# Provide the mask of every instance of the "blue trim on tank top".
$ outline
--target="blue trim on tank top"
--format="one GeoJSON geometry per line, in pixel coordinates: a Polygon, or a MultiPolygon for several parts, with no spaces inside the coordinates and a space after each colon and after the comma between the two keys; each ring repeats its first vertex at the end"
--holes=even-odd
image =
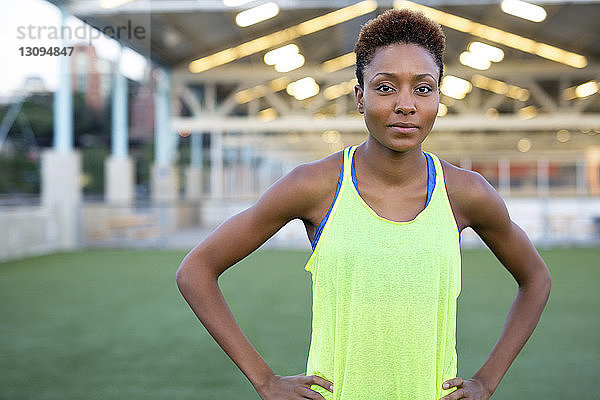
{"type": "MultiPolygon", "coordinates": [[[[344,154],[340,175],[338,181],[334,198],[326,215],[320,223],[318,227],[312,242],[311,243],[312,250],[314,251],[322,232],[337,198],[342,184],[344,172],[344,164],[345,156],[344,154]]],[[[437,175],[433,158],[427,153],[423,152],[425,155],[427,160],[428,174],[428,188],[425,208],[429,204],[435,187],[436,177],[437,175]]],[[[352,155],[351,166],[351,173],[352,181],[358,193],[358,186],[354,164],[354,160],[355,150],[352,155]]],[[[461,234],[460,229],[458,229],[459,239],[459,244],[461,239],[461,234]]]]}
{"type": "Polygon", "coordinates": [[[323,229],[334,205],[340,191],[343,179],[344,173],[345,153],[342,160],[342,165],[340,175],[338,181],[335,195],[330,207],[326,215],[320,223],[315,233],[315,235],[311,244],[312,250],[314,251],[317,243],[321,235],[323,229]]]}
{"type": "MultiPolygon", "coordinates": [[[[423,152],[425,155],[427,160],[428,176],[428,183],[426,203],[425,208],[428,205],[431,199],[433,191],[435,186],[436,179],[436,175],[435,165],[433,160],[431,156],[427,153],[423,152]]],[[[352,157],[351,170],[351,174],[353,183],[358,193],[358,187],[355,169],[354,164],[354,159],[355,151],[352,157]]]]}

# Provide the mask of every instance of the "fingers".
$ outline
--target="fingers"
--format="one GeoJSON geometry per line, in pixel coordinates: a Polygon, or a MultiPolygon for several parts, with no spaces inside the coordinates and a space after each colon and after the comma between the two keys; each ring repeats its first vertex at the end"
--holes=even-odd
{"type": "Polygon", "coordinates": [[[462,386],[463,382],[463,380],[461,377],[458,377],[451,379],[443,383],[442,387],[446,390],[451,388],[454,387],[458,387],[462,386]]]}
{"type": "Polygon", "coordinates": [[[464,398],[465,393],[464,392],[462,388],[460,388],[450,394],[440,399],[441,400],[456,400],[464,398]]]}
{"type": "Polygon", "coordinates": [[[304,398],[319,400],[325,400],[323,396],[319,393],[305,387],[300,387],[295,391],[304,398]]]}
{"type": "Polygon", "coordinates": [[[331,392],[333,392],[333,383],[319,376],[315,375],[312,375],[307,377],[308,379],[308,383],[318,385],[331,392]]]}
{"type": "Polygon", "coordinates": [[[457,390],[448,395],[441,398],[440,400],[455,400],[460,399],[464,397],[464,392],[462,388],[463,383],[463,379],[461,377],[457,377],[446,381],[442,384],[442,389],[447,390],[456,386],[457,390]]]}

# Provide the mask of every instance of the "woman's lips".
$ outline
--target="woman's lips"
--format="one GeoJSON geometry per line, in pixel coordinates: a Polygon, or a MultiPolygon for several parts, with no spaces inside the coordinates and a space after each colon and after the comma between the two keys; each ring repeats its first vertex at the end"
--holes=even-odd
{"type": "Polygon", "coordinates": [[[419,127],[406,125],[407,126],[401,125],[392,125],[388,127],[393,130],[395,132],[404,134],[408,134],[412,133],[417,132],[418,128],[419,127]]]}

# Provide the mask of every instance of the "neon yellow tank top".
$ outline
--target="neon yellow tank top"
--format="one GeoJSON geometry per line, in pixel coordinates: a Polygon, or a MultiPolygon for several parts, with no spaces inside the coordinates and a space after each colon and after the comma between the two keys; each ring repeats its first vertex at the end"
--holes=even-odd
{"type": "Polygon", "coordinates": [[[306,375],[318,375],[334,383],[333,394],[314,384],[311,388],[328,400],[436,400],[455,390],[444,390],[440,387],[445,380],[455,377],[457,372],[456,339],[456,301],[460,291],[460,237],[448,199],[440,160],[433,154],[424,152],[428,162],[428,196],[425,208],[411,221],[395,222],[379,216],[360,197],[353,166],[355,146],[344,149],[344,159],[335,198],[313,241],[313,252],[304,268],[311,273],[313,298],[311,340],[306,371],[306,375]]]}

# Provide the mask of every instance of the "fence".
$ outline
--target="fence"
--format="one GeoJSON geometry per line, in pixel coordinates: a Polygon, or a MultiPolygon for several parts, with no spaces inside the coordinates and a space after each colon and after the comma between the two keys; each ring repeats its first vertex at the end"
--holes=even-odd
{"type": "MultiPolygon", "coordinates": [[[[110,205],[100,202],[86,202],[73,211],[76,215],[78,238],[75,248],[107,247],[145,248],[192,248],[228,217],[247,208],[253,203],[249,200],[226,201],[215,199],[207,199],[201,202],[154,203],[150,202],[138,202],[132,205],[110,205]]],[[[576,245],[600,245],[600,199],[593,197],[564,197],[560,198],[508,198],[506,202],[511,218],[522,227],[535,244],[541,246],[576,245]]],[[[0,261],[62,250],[60,214],[52,209],[37,205],[23,206],[3,206],[0,211],[0,261]]],[[[263,246],[311,249],[303,224],[300,220],[294,220],[284,227],[263,246]]],[[[469,228],[462,232],[461,247],[475,247],[484,245],[480,238],[469,228]]]]}

